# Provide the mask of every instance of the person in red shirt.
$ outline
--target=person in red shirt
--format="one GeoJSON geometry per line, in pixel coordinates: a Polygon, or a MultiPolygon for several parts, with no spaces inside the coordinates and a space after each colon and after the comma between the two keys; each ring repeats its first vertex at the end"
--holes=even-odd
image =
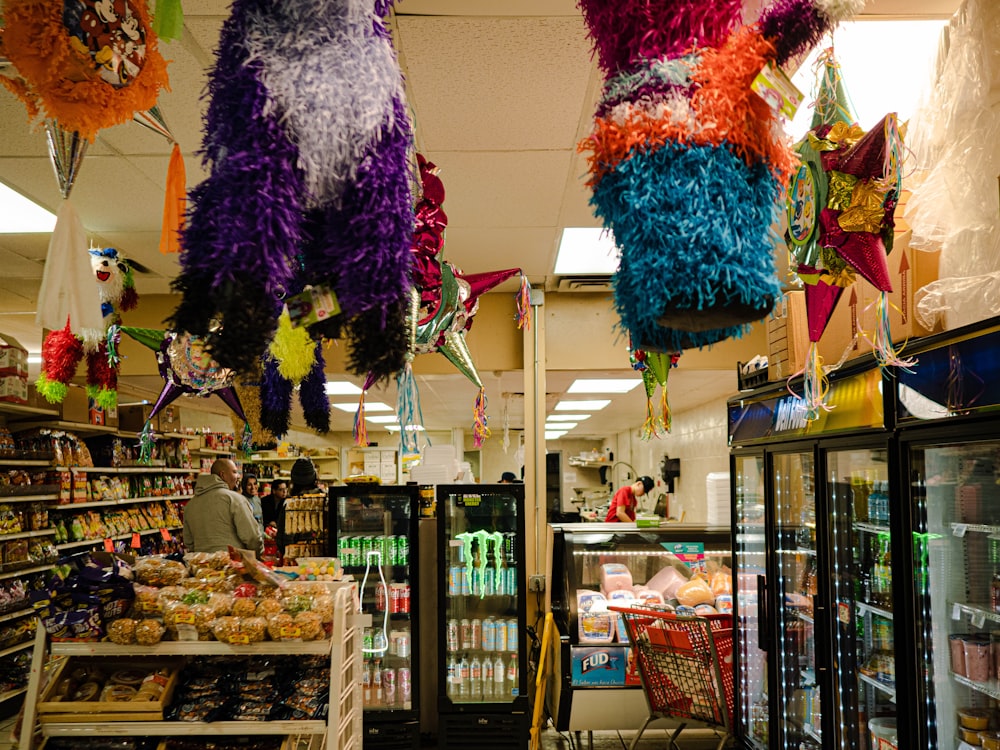
{"type": "Polygon", "coordinates": [[[654,482],[650,476],[641,476],[633,483],[619,489],[615,494],[610,505],[605,522],[635,522],[637,499],[648,493],[654,487],[654,482]]]}

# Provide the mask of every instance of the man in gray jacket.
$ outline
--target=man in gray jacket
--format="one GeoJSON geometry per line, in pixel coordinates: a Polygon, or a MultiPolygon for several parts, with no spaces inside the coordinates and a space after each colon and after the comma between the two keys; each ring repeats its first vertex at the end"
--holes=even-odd
{"type": "Polygon", "coordinates": [[[213,463],[210,474],[199,474],[192,499],[185,505],[183,516],[183,535],[185,546],[189,552],[211,552],[224,551],[230,546],[250,550],[259,555],[262,548],[260,527],[254,518],[246,498],[237,491],[240,473],[234,462],[229,459],[218,459],[213,463]]]}

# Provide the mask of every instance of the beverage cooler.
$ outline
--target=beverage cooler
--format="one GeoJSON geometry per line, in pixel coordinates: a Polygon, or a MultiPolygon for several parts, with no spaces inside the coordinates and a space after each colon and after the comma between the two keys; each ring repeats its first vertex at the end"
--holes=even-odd
{"type": "Polygon", "coordinates": [[[364,746],[368,748],[415,749],[419,747],[419,675],[417,654],[420,648],[420,633],[417,625],[420,596],[417,585],[418,533],[418,487],[409,486],[349,485],[330,488],[332,545],[345,571],[357,580],[362,613],[371,616],[371,624],[362,631],[362,695],[364,746]]]}
{"type": "Polygon", "coordinates": [[[898,421],[907,509],[914,521],[913,543],[907,563],[912,565],[913,593],[907,604],[907,617],[918,623],[910,658],[921,667],[915,675],[916,693],[912,700],[918,716],[910,747],[955,749],[1000,747],[1000,681],[1000,423],[1000,333],[996,320],[977,329],[960,329],[949,336],[935,337],[914,350],[920,362],[911,372],[901,372],[894,386],[898,404],[898,421]]]}
{"type": "Polygon", "coordinates": [[[732,611],[731,528],[681,524],[644,528],[622,523],[549,524],[547,536],[547,609],[553,613],[557,639],[551,653],[553,659],[546,704],[558,731],[633,730],[642,725],[649,713],[623,624],[616,613],[607,611],[607,604],[627,606],[631,601],[699,607],[701,612],[732,611]]]}
{"type": "Polygon", "coordinates": [[[893,438],[886,426],[882,376],[871,361],[838,374],[831,383],[829,403],[837,406],[809,422],[802,404],[779,383],[731,400],[728,405],[734,504],[735,608],[737,623],[737,733],[746,747],[809,750],[832,747],[862,750],[887,750],[896,747],[896,662],[901,645],[895,633],[893,563],[904,552],[906,519],[891,498],[895,484],[893,438]]]}
{"type": "Polygon", "coordinates": [[[438,485],[436,489],[438,584],[438,747],[458,750],[476,747],[520,750],[527,746],[530,724],[527,687],[526,590],[524,536],[524,484],[501,485],[438,485]]]}

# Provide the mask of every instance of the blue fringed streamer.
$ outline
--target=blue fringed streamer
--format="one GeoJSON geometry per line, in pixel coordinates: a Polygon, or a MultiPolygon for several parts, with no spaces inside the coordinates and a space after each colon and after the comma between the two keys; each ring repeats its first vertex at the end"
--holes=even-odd
{"type": "Polygon", "coordinates": [[[138,434],[140,451],[139,458],[139,463],[145,465],[151,464],[152,460],[153,450],[156,440],[154,432],[150,421],[146,421],[142,430],[138,434]]]}
{"type": "Polygon", "coordinates": [[[763,164],[750,167],[724,147],[667,145],[651,153],[633,153],[595,185],[591,203],[606,227],[612,230],[622,253],[620,266],[615,276],[615,299],[622,326],[643,347],[664,351],[675,351],[712,344],[725,338],[742,336],[750,326],[738,325],[704,331],[684,331],[662,327],[656,320],[670,307],[700,311],[740,304],[769,309],[769,301],[778,297],[780,291],[773,260],[773,249],[779,241],[771,227],[778,220],[780,186],[763,164]]]}
{"type": "Polygon", "coordinates": [[[397,376],[397,414],[400,426],[400,440],[401,458],[407,457],[411,460],[420,456],[419,439],[419,431],[415,428],[423,422],[419,391],[412,369],[412,365],[409,360],[397,376]]]}
{"type": "Polygon", "coordinates": [[[315,343],[315,360],[309,373],[300,384],[299,393],[299,400],[303,410],[303,415],[308,426],[319,434],[324,434],[330,431],[330,403],[325,391],[326,375],[321,341],[315,343]]]}

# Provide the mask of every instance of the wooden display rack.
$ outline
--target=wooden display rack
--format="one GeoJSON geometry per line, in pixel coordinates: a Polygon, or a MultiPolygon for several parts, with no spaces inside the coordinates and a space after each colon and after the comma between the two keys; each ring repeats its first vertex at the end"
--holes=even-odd
{"type": "Polygon", "coordinates": [[[36,721],[43,737],[126,736],[168,737],[172,736],[269,735],[285,736],[288,747],[301,747],[297,740],[304,739],[315,750],[362,750],[361,681],[361,628],[370,617],[357,614],[357,592],[354,583],[334,582],[334,620],[330,640],[299,642],[263,642],[247,645],[233,645],[212,641],[180,641],[162,642],[154,646],[124,646],[103,642],[51,642],[42,626],[38,626],[24,711],[19,750],[34,750],[36,721]],[[136,719],[122,718],[121,713],[107,714],[94,711],[95,704],[86,704],[92,712],[82,717],[72,713],[62,718],[42,712],[59,703],[47,703],[41,692],[46,658],[50,656],[88,656],[109,658],[132,657],[256,656],[285,655],[330,655],[329,712],[326,720],[186,722],[160,720],[139,712],[136,719]]]}

